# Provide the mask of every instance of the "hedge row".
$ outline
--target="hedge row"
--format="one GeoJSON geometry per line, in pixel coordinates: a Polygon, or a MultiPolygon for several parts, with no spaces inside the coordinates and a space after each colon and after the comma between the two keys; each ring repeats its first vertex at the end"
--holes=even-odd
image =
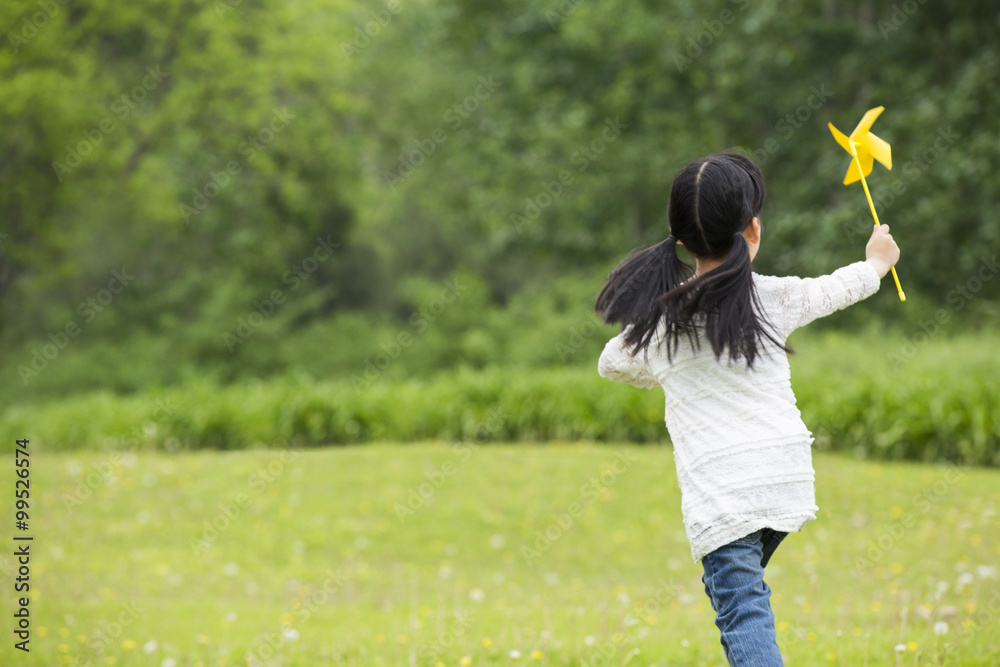
{"type": "MultiPolygon", "coordinates": [[[[360,390],[346,381],[317,381],[304,377],[288,377],[220,387],[205,383],[122,396],[97,393],[40,405],[12,406],[0,416],[1,432],[32,437],[37,447],[50,451],[78,448],[126,449],[231,449],[285,445],[313,446],[381,441],[447,440],[518,441],[584,440],[650,442],[666,441],[662,393],[609,383],[597,376],[595,368],[562,368],[531,371],[498,369],[449,372],[424,381],[377,382],[360,390]]],[[[793,383],[803,415],[821,448],[848,450],[867,457],[1000,465],[997,407],[1000,403],[995,356],[988,351],[991,341],[981,336],[935,343],[902,356],[892,352],[905,346],[885,344],[873,351],[871,343],[835,335],[808,342],[793,359],[793,383]]]]}

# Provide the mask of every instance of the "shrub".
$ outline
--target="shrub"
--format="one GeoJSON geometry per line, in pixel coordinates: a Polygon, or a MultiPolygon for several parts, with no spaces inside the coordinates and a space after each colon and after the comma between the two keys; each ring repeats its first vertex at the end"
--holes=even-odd
{"type": "MultiPolygon", "coordinates": [[[[666,440],[662,392],[641,390],[603,380],[592,363],[589,367],[555,368],[528,371],[516,368],[458,369],[423,380],[379,379],[360,390],[347,381],[317,381],[303,375],[217,386],[205,380],[125,397],[100,392],[38,405],[8,407],[0,419],[3,432],[35,439],[36,445],[49,450],[89,447],[121,449],[242,448],[290,444],[300,446],[412,440],[527,441],[574,440],[656,442],[666,440]]],[[[795,344],[799,351],[793,358],[793,383],[805,421],[815,433],[817,448],[848,450],[862,457],[1000,465],[996,407],[1000,403],[995,364],[987,363],[991,342],[984,335],[932,342],[902,361],[863,338],[829,334],[795,344]]]]}

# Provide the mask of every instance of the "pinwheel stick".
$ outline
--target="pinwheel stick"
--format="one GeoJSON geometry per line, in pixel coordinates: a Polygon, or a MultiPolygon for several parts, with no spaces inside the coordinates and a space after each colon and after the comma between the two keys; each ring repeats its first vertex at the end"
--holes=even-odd
{"type": "MultiPolygon", "coordinates": [[[[857,151],[857,142],[848,139],[852,155],[858,169],[863,187],[875,224],[881,226],[864,176],[864,172],[857,151]]],[[[894,267],[890,267],[893,278],[901,301],[905,302],[906,299],[894,267]]]]}

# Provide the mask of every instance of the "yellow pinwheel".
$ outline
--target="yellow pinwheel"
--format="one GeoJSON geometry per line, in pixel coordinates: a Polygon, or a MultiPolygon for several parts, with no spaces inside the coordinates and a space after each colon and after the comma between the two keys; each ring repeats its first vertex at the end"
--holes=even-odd
{"type": "MultiPolygon", "coordinates": [[[[870,132],[870,128],[885,108],[880,106],[868,110],[849,137],[845,135],[829,122],[828,126],[834,138],[853,158],[844,180],[845,185],[861,180],[872,215],[876,225],[880,224],[865,178],[872,170],[875,159],[891,171],[891,148],[888,143],[870,132]]],[[[901,302],[906,300],[894,267],[891,270],[901,302]]]]}

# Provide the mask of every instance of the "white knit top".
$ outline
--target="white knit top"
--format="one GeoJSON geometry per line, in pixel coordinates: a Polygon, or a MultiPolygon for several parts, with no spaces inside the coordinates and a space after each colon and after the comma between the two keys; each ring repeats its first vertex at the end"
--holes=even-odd
{"type": "MultiPolygon", "coordinates": [[[[711,551],[764,527],[789,532],[799,531],[816,513],[811,447],[813,436],[802,421],[792,389],[787,354],[768,343],[749,371],[744,361],[730,363],[727,350],[718,361],[706,339],[695,352],[683,337],[670,363],[656,335],[646,351],[633,357],[623,349],[621,334],[608,342],[599,360],[600,376],[646,388],[662,387],[665,394],[665,422],[671,438],[682,500],[681,507],[692,556],[696,562],[711,551]]],[[[775,277],[753,274],[764,317],[773,325],[778,339],[784,342],[793,330],[874,294],[880,286],[879,275],[871,265],[861,260],[820,278],[775,277]]]]}

